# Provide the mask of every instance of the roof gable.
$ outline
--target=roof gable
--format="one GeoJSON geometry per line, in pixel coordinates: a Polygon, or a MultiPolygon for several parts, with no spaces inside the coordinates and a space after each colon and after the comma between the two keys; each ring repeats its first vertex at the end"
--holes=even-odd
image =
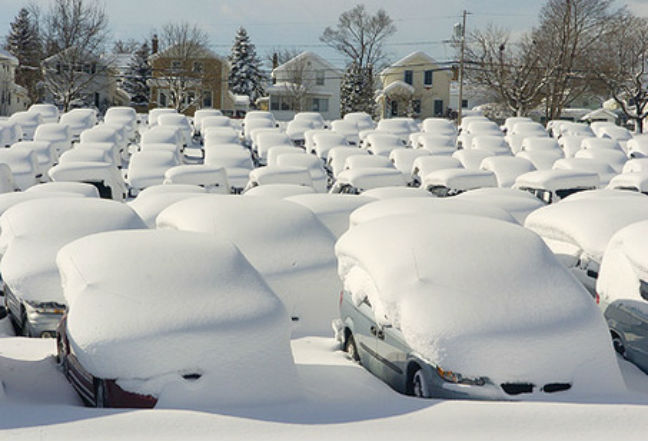
{"type": "Polygon", "coordinates": [[[388,74],[392,72],[398,68],[406,66],[410,64],[420,64],[420,59],[424,60],[424,63],[433,65],[437,67],[439,63],[433,58],[427,54],[421,51],[416,51],[411,53],[403,58],[391,64],[381,71],[380,75],[384,75],[388,74]]]}
{"type": "Polygon", "coordinates": [[[273,74],[287,70],[296,63],[309,59],[321,65],[326,68],[326,69],[341,75],[343,72],[339,69],[323,58],[313,52],[309,51],[305,51],[293,58],[273,69],[273,74]]]}

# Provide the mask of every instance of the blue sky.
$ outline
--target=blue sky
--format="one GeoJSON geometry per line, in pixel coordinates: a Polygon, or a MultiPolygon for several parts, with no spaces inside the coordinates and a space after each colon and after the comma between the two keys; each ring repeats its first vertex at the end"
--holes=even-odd
{"type": "MultiPolygon", "coordinates": [[[[345,64],[343,57],[320,43],[318,38],[326,26],[335,24],[340,13],[352,7],[353,3],[345,0],[189,0],[108,0],[103,3],[109,16],[113,39],[144,39],[156,28],[170,21],[185,21],[198,24],[210,35],[213,51],[226,56],[239,24],[245,26],[262,57],[274,47],[292,47],[317,52],[339,67],[345,64]]],[[[536,0],[368,0],[363,2],[371,12],[383,7],[393,19],[398,29],[386,48],[393,62],[415,50],[423,50],[441,62],[452,59],[453,50],[441,42],[449,37],[454,23],[459,22],[462,9],[470,11],[467,28],[481,27],[493,23],[507,28],[514,34],[522,33],[535,25],[538,12],[544,1],[536,0]]],[[[11,21],[26,0],[0,0],[0,35],[5,35],[11,21]]],[[[632,0],[625,2],[636,14],[648,16],[648,0],[632,0]]],[[[46,9],[48,0],[36,0],[46,9]]]]}

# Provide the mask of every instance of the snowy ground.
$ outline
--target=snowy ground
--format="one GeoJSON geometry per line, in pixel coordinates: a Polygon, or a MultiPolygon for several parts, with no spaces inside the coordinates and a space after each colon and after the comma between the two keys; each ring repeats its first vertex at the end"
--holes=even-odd
{"type": "Polygon", "coordinates": [[[407,397],[396,393],[361,367],[349,361],[332,338],[305,338],[293,341],[292,346],[301,382],[306,392],[305,398],[298,402],[268,407],[179,410],[113,410],[85,408],[54,363],[55,341],[8,336],[11,332],[6,319],[0,322],[0,332],[7,336],[0,340],[0,377],[4,386],[0,399],[0,440],[154,439],[160,440],[219,439],[271,440],[308,439],[393,439],[397,438],[459,440],[465,439],[532,440],[560,439],[581,440],[645,440],[648,432],[648,376],[623,360],[619,360],[629,391],[626,395],[614,397],[597,397],[595,392],[578,402],[491,402],[424,400],[407,397]]]}

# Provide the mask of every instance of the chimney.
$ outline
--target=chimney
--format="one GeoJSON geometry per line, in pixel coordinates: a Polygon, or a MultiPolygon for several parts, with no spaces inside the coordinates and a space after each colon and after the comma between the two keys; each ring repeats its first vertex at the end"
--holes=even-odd
{"type": "Polygon", "coordinates": [[[157,34],[154,34],[152,38],[151,47],[151,52],[152,54],[156,54],[158,51],[158,44],[159,42],[157,34]]]}
{"type": "Polygon", "coordinates": [[[276,78],[274,75],[274,71],[278,66],[279,65],[278,58],[278,54],[275,52],[272,57],[272,66],[273,70],[272,79],[272,84],[276,84],[276,78]]]}

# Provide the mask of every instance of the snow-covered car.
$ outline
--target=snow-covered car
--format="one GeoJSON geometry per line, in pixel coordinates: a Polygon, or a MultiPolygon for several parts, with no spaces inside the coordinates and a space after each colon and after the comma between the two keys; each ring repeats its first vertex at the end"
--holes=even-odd
{"type": "Polygon", "coordinates": [[[57,253],[62,246],[83,236],[104,231],[145,228],[144,223],[132,209],[119,202],[84,197],[66,199],[64,204],[58,198],[45,198],[23,202],[10,208],[0,217],[2,258],[0,265],[9,314],[22,335],[30,337],[54,337],[58,323],[65,311],[66,305],[55,260],[57,253]]]}
{"type": "Polygon", "coordinates": [[[354,122],[347,120],[341,119],[343,120],[337,120],[332,122],[331,125],[332,132],[342,135],[345,139],[348,144],[353,145],[359,145],[359,131],[358,127],[354,122]]]}
{"type": "Polygon", "coordinates": [[[21,139],[26,141],[33,140],[34,134],[36,129],[39,125],[43,123],[43,117],[38,113],[25,111],[13,113],[9,119],[9,123],[19,125],[22,131],[21,139]]]}
{"type": "Polygon", "coordinates": [[[273,147],[278,146],[284,146],[295,149],[295,147],[289,136],[284,133],[271,131],[273,132],[262,132],[257,135],[252,147],[258,164],[263,165],[268,165],[268,150],[273,147]]]}
{"type": "Polygon", "coordinates": [[[621,173],[623,167],[628,160],[628,157],[622,151],[606,149],[581,149],[573,157],[578,158],[593,159],[607,163],[613,169],[615,173],[621,173]]]}
{"type": "Polygon", "coordinates": [[[0,194],[12,192],[19,190],[16,185],[13,176],[11,169],[7,164],[0,163],[0,194]]]}
{"type": "Polygon", "coordinates": [[[523,122],[516,122],[511,129],[507,131],[505,138],[514,154],[520,151],[521,145],[524,139],[528,137],[549,137],[549,135],[541,124],[534,122],[523,122]]]}
{"type": "Polygon", "coordinates": [[[302,147],[305,145],[305,132],[313,129],[311,122],[307,121],[301,121],[293,120],[287,123],[286,129],[286,133],[290,138],[295,145],[302,147]]]}
{"type": "Polygon", "coordinates": [[[548,204],[556,203],[570,195],[582,191],[595,189],[599,186],[600,180],[599,176],[595,173],[576,170],[541,170],[537,171],[532,171],[521,175],[516,178],[513,188],[528,192],[548,204]]]}
{"type": "Polygon", "coordinates": [[[313,155],[310,155],[303,153],[286,153],[280,154],[277,158],[276,165],[282,167],[298,167],[307,169],[311,176],[312,185],[316,192],[325,193],[328,189],[328,176],[324,168],[321,160],[317,157],[313,155]]]}
{"type": "Polygon", "coordinates": [[[55,105],[51,104],[33,104],[28,108],[28,112],[31,112],[40,114],[44,123],[57,123],[59,118],[59,110],[55,105]]]}
{"type": "Polygon", "coordinates": [[[15,150],[20,150],[31,151],[35,153],[39,168],[41,172],[45,172],[58,161],[58,154],[55,147],[51,142],[45,141],[22,141],[12,145],[10,149],[15,150]]]}
{"type": "Polygon", "coordinates": [[[562,154],[563,153],[558,142],[554,138],[546,137],[527,137],[523,139],[520,148],[521,151],[554,151],[558,152],[562,154]]]}
{"type": "Polygon", "coordinates": [[[69,308],[57,331],[58,358],[65,375],[87,405],[99,407],[151,407],[156,406],[184,407],[199,403],[210,407],[287,402],[300,396],[300,388],[294,384],[297,373],[292,358],[288,336],[290,323],[285,308],[257,271],[231,242],[213,235],[184,232],[151,230],[110,232],[90,235],[66,245],[57,256],[57,265],[65,280],[64,293],[69,308]]]}
{"type": "Polygon", "coordinates": [[[393,163],[385,156],[366,154],[367,155],[360,154],[349,155],[345,160],[344,169],[376,168],[379,167],[394,168],[393,163]]]}
{"type": "Polygon", "coordinates": [[[311,175],[308,169],[304,167],[280,166],[263,166],[249,171],[249,179],[244,191],[246,191],[257,186],[272,184],[289,184],[300,185],[309,187],[313,187],[311,175]]]}
{"type": "Polygon", "coordinates": [[[42,141],[51,142],[55,147],[59,155],[68,150],[72,147],[72,134],[68,125],[56,123],[45,123],[47,124],[42,124],[37,127],[34,136],[34,141],[42,141]]]}
{"type": "Polygon", "coordinates": [[[43,175],[38,162],[37,154],[30,149],[4,149],[0,148],[0,162],[8,165],[11,170],[12,175],[17,188],[23,191],[35,184],[41,182],[43,175]]]}
{"type": "Polygon", "coordinates": [[[252,143],[252,132],[255,130],[273,128],[277,128],[277,124],[275,123],[273,118],[252,118],[254,119],[244,121],[242,136],[243,140],[249,145],[253,144],[252,143]]]}
{"type": "Polygon", "coordinates": [[[22,140],[22,129],[18,124],[12,123],[7,120],[0,120],[0,148],[9,147],[13,144],[22,140]]]}
{"type": "Polygon", "coordinates": [[[644,372],[648,373],[648,283],[648,262],[645,251],[648,246],[648,221],[641,221],[621,229],[610,239],[603,256],[596,285],[597,301],[609,326],[614,348],[620,356],[634,363],[644,372]]]}
{"type": "Polygon", "coordinates": [[[389,119],[383,119],[379,121],[376,127],[377,130],[385,132],[398,136],[405,142],[407,142],[407,139],[410,133],[420,131],[412,119],[408,118],[391,118],[389,119]]]}
{"type": "Polygon", "coordinates": [[[202,133],[205,149],[210,145],[229,144],[236,144],[240,145],[239,136],[233,128],[229,127],[215,126],[204,128],[202,133]]]}
{"type": "Polygon", "coordinates": [[[463,168],[463,166],[459,160],[449,156],[436,156],[424,156],[416,158],[413,162],[411,171],[412,183],[415,187],[420,185],[425,175],[436,170],[456,168],[463,168]]]}
{"type": "Polygon", "coordinates": [[[505,138],[498,126],[494,122],[490,121],[477,120],[469,123],[462,130],[457,139],[457,146],[460,148],[470,148],[474,137],[479,136],[499,136],[505,138]]]}
{"type": "Polygon", "coordinates": [[[49,170],[47,175],[55,182],[79,182],[91,184],[96,187],[101,198],[112,199],[119,201],[125,200],[128,195],[128,190],[120,171],[112,164],[104,162],[74,162],[60,163],[49,170]]]}
{"type": "Polygon", "coordinates": [[[636,159],[631,159],[626,162],[622,170],[622,173],[643,172],[648,172],[648,158],[634,158],[636,159]]]}
{"type": "Polygon", "coordinates": [[[161,127],[172,127],[177,129],[181,133],[182,137],[182,141],[183,147],[190,145],[193,133],[193,129],[190,124],[186,116],[182,114],[163,114],[158,117],[158,125],[161,127]]]}
{"type": "MultiPolygon", "coordinates": [[[[209,128],[220,128],[234,130],[232,127],[230,118],[226,116],[208,116],[200,119],[200,124],[201,125],[197,126],[197,122],[194,118],[194,130],[197,130],[199,135],[204,137],[205,131],[209,128]]],[[[238,142],[238,135],[236,135],[236,142],[238,142]]]]}
{"type": "Polygon", "coordinates": [[[95,110],[91,109],[74,109],[60,116],[59,123],[61,124],[65,124],[69,126],[73,139],[79,139],[79,137],[83,131],[91,128],[97,124],[97,114],[95,110]]]}
{"type": "Polygon", "coordinates": [[[462,166],[467,169],[478,170],[483,160],[488,157],[493,156],[491,152],[482,150],[472,149],[462,149],[454,152],[451,156],[461,162],[462,166]]]}
{"type": "Polygon", "coordinates": [[[373,129],[376,125],[370,115],[364,112],[351,112],[344,115],[343,120],[350,121],[356,125],[359,130],[373,129]]]}
{"type": "Polygon", "coordinates": [[[356,194],[360,194],[364,191],[380,187],[407,186],[407,181],[401,172],[393,168],[385,167],[361,167],[359,168],[346,169],[337,175],[336,181],[330,189],[330,193],[356,194]]]}
{"type": "Polygon", "coordinates": [[[324,120],[320,112],[311,112],[301,111],[303,112],[298,112],[294,115],[293,120],[294,121],[307,123],[311,125],[314,130],[318,128],[323,129],[327,128],[326,122],[324,120]]]}
{"type": "Polygon", "coordinates": [[[352,227],[336,244],[340,277],[345,285],[340,297],[340,319],[335,322],[336,337],[350,356],[398,392],[425,398],[517,399],[573,392],[577,395],[593,389],[613,393],[625,387],[613,352],[608,342],[607,326],[586,292],[555,258],[537,235],[520,226],[496,220],[462,215],[427,215],[386,217],[352,227]]]}
{"type": "MultiPolygon", "coordinates": [[[[313,138],[315,135],[320,133],[329,134],[333,133],[332,131],[324,129],[309,129],[304,132],[304,144],[303,146],[306,151],[312,153],[315,149],[314,139],[313,138]]],[[[336,134],[334,135],[342,137],[342,135],[336,134]]]]}
{"type": "Polygon", "coordinates": [[[493,171],[479,170],[471,170],[460,168],[454,168],[452,169],[444,169],[433,171],[424,176],[422,181],[421,186],[432,194],[438,197],[447,197],[457,195],[466,191],[479,188],[492,187],[497,187],[497,180],[493,171]]]}
{"type": "Polygon", "coordinates": [[[206,164],[192,164],[190,165],[178,165],[170,168],[165,171],[163,184],[192,184],[205,188],[208,192],[213,193],[229,194],[232,191],[228,182],[227,175],[225,168],[206,164]]]}
{"type": "Polygon", "coordinates": [[[558,138],[558,143],[562,150],[565,157],[568,158],[573,157],[581,148],[582,141],[587,138],[589,138],[592,136],[573,135],[569,135],[558,138]]]}
{"type": "Polygon", "coordinates": [[[128,107],[121,107],[115,106],[109,108],[106,112],[104,119],[105,124],[118,126],[120,125],[126,128],[126,132],[127,140],[134,140],[137,126],[137,116],[134,108],[128,107]]]}
{"type": "Polygon", "coordinates": [[[250,197],[259,197],[275,199],[284,199],[296,195],[313,194],[317,193],[313,187],[294,184],[268,184],[247,189],[243,194],[243,196],[250,197]]]}
{"type": "Polygon", "coordinates": [[[529,214],[538,209],[545,206],[543,202],[529,193],[509,188],[496,188],[488,187],[486,188],[476,189],[468,191],[456,196],[455,200],[472,201],[500,208],[507,212],[519,223],[523,225],[526,218],[529,214]]]}
{"type": "MultiPolygon", "coordinates": [[[[223,116],[221,111],[217,109],[199,109],[194,112],[193,121],[193,136],[200,136],[201,132],[203,128],[203,121],[207,118],[222,118],[223,116]]],[[[219,119],[218,121],[227,121],[227,125],[229,126],[229,118],[225,117],[226,120],[219,119]]]]}
{"type": "Polygon", "coordinates": [[[627,151],[628,158],[639,158],[648,157],[648,136],[644,135],[636,135],[635,137],[627,141],[626,147],[627,151]]]}
{"type": "MultiPolygon", "coordinates": [[[[308,152],[316,155],[323,160],[327,160],[328,154],[333,148],[343,146],[350,146],[345,136],[335,132],[327,131],[329,132],[315,133],[312,137],[311,150],[308,152]]],[[[358,151],[357,147],[355,150],[358,151]]]]}
{"type": "Polygon", "coordinates": [[[167,114],[177,114],[176,109],[166,108],[157,108],[149,110],[148,115],[148,123],[149,129],[157,125],[158,125],[158,120],[160,115],[167,114]]]}
{"type": "Polygon", "coordinates": [[[48,182],[33,186],[26,190],[27,193],[53,192],[58,193],[75,193],[88,198],[99,198],[100,196],[96,187],[90,184],[78,182],[48,182]]]}
{"type": "Polygon", "coordinates": [[[140,144],[140,151],[145,144],[171,144],[175,145],[178,151],[181,151],[183,147],[183,138],[181,133],[176,127],[170,126],[159,126],[157,125],[142,133],[140,144]]]}
{"type": "MultiPolygon", "coordinates": [[[[104,156],[108,158],[107,162],[118,168],[122,168],[122,165],[119,147],[115,144],[110,142],[78,142],[73,149],[69,150],[64,153],[68,157],[73,156],[75,151],[92,150],[94,151],[99,150],[103,152],[104,156]]],[[[81,158],[82,154],[78,153],[77,158],[81,158]]]]}
{"type": "Polygon", "coordinates": [[[607,187],[608,189],[615,190],[627,190],[642,193],[648,195],[648,173],[644,172],[636,172],[632,173],[624,173],[617,175],[611,179],[607,187]]]}
{"type": "Polygon", "coordinates": [[[177,156],[174,152],[162,151],[143,151],[134,153],[129,164],[126,181],[131,188],[131,195],[135,195],[143,189],[149,186],[163,183],[166,171],[171,168],[180,165],[177,156]]]}
{"type": "Polygon", "coordinates": [[[393,149],[406,147],[401,137],[393,134],[388,134],[374,133],[369,135],[368,135],[363,144],[363,148],[374,155],[388,157],[393,149]]]}
{"type": "Polygon", "coordinates": [[[406,176],[411,176],[413,164],[416,159],[423,156],[430,156],[433,154],[429,151],[424,149],[415,149],[400,147],[392,150],[389,155],[389,160],[393,163],[395,168],[402,172],[406,176]]]}
{"type": "Polygon", "coordinates": [[[498,155],[511,155],[512,153],[510,148],[502,136],[484,135],[477,135],[473,137],[472,142],[469,148],[484,151],[490,152],[493,156],[498,155]]]}
{"type": "Polygon", "coordinates": [[[163,210],[177,202],[186,199],[197,197],[206,193],[204,188],[196,186],[184,184],[165,184],[157,186],[149,187],[138,194],[136,198],[127,204],[140,216],[148,228],[156,229],[156,218],[163,210]],[[166,191],[158,191],[164,189],[166,191]]]}
{"type": "Polygon", "coordinates": [[[554,164],[552,168],[558,170],[577,170],[597,173],[600,180],[599,186],[605,187],[617,173],[614,170],[609,163],[601,160],[588,158],[575,158],[566,158],[557,160],[554,164]]]}
{"type": "Polygon", "coordinates": [[[516,178],[523,174],[536,170],[535,166],[529,161],[523,158],[510,156],[494,156],[485,158],[480,165],[480,170],[490,171],[494,173],[497,180],[498,187],[507,188],[511,188],[515,183],[516,178]]]}
{"type": "Polygon", "coordinates": [[[369,197],[373,199],[378,200],[401,198],[424,198],[431,197],[431,194],[424,189],[420,188],[407,186],[408,187],[396,186],[387,186],[383,187],[379,187],[367,190],[361,193],[361,196],[365,197],[369,197]]]}
{"type": "Polygon", "coordinates": [[[422,123],[422,131],[433,134],[449,134],[456,135],[457,129],[454,123],[448,119],[442,118],[426,118],[422,123]]]}
{"type": "Polygon", "coordinates": [[[335,275],[337,264],[333,250],[335,238],[310,210],[301,205],[284,200],[267,197],[241,197],[218,195],[208,195],[179,202],[164,210],[157,218],[157,228],[167,228],[213,234],[230,239],[261,274],[283,302],[294,324],[293,337],[305,335],[330,335],[330,323],[336,316],[336,305],[330,296],[339,292],[340,284],[335,275]]]}
{"type": "Polygon", "coordinates": [[[338,174],[345,169],[346,159],[351,156],[362,155],[370,156],[366,150],[365,150],[350,146],[336,146],[338,147],[333,147],[327,152],[326,167],[330,174],[335,178],[337,178],[338,174]]]}
{"type": "Polygon", "coordinates": [[[117,166],[121,166],[121,157],[127,146],[126,141],[122,133],[118,130],[103,124],[83,131],[80,136],[79,143],[107,143],[114,144],[116,153],[116,157],[115,158],[117,166]]]}
{"type": "Polygon", "coordinates": [[[607,138],[593,138],[589,137],[582,140],[581,145],[581,149],[604,149],[615,150],[623,152],[621,145],[616,140],[607,138]]]}
{"type": "Polygon", "coordinates": [[[540,235],[565,266],[570,269],[573,273],[594,296],[596,283],[602,258],[608,242],[614,234],[622,228],[633,223],[648,219],[648,197],[633,195],[625,196],[626,192],[616,192],[620,195],[599,198],[593,197],[572,200],[568,198],[561,202],[544,207],[530,214],[525,221],[525,226],[540,235]]]}
{"type": "Polygon", "coordinates": [[[533,150],[531,151],[519,151],[515,156],[519,158],[522,158],[531,162],[537,170],[549,170],[554,166],[555,162],[563,158],[563,152],[556,150],[533,150]]]}

